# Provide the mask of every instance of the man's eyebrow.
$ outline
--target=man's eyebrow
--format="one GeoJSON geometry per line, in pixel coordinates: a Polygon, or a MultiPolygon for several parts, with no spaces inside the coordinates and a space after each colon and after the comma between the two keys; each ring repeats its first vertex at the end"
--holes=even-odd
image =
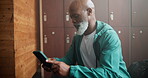
{"type": "Polygon", "coordinates": [[[72,17],[76,17],[80,15],[78,14],[74,14],[70,15],[72,17]]]}

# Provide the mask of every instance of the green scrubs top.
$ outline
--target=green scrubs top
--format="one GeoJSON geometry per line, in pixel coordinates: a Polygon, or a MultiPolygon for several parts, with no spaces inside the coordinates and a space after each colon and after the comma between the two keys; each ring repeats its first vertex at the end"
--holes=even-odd
{"type": "Polygon", "coordinates": [[[97,21],[96,24],[96,33],[94,37],[94,41],[93,46],[96,57],[99,62],[100,65],[97,65],[96,68],[88,68],[84,66],[80,53],[80,46],[83,36],[77,35],[74,36],[73,41],[68,51],[64,57],[62,58],[56,58],[57,61],[61,61],[66,63],[66,64],[70,65],[70,70],[69,77],[72,78],[130,78],[130,76],[128,72],[127,71],[126,65],[124,61],[123,60],[121,45],[120,39],[119,38],[117,34],[113,28],[109,25],[103,22],[99,21],[97,21]]]}

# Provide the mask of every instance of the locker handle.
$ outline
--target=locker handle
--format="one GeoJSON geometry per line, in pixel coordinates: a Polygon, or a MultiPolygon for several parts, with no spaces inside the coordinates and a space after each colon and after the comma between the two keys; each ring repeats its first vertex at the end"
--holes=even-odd
{"type": "Polygon", "coordinates": [[[51,32],[52,35],[55,35],[55,32],[51,32]]]}
{"type": "Polygon", "coordinates": [[[135,39],[135,36],[132,36],[133,39],[135,39]]]}
{"type": "Polygon", "coordinates": [[[133,40],[134,39],[136,38],[134,32],[132,35],[133,40]]]}
{"type": "Polygon", "coordinates": [[[119,29],[118,34],[121,34],[121,31],[119,29]]]}
{"type": "Polygon", "coordinates": [[[68,34],[66,36],[66,43],[69,44],[70,42],[70,38],[68,34]]]}
{"type": "Polygon", "coordinates": [[[67,23],[70,19],[69,12],[66,12],[66,18],[65,16],[67,23]]]}
{"type": "Polygon", "coordinates": [[[113,22],[114,18],[114,12],[110,12],[110,18],[113,22]]]}
{"type": "Polygon", "coordinates": [[[46,45],[47,41],[47,35],[44,35],[44,42],[46,45]]]}
{"type": "Polygon", "coordinates": [[[138,12],[133,12],[133,14],[136,14],[138,12]]]}
{"type": "Polygon", "coordinates": [[[138,32],[141,34],[144,32],[141,30],[138,32]]]}
{"type": "Polygon", "coordinates": [[[45,23],[47,20],[47,16],[45,12],[44,13],[43,18],[45,23]]]}

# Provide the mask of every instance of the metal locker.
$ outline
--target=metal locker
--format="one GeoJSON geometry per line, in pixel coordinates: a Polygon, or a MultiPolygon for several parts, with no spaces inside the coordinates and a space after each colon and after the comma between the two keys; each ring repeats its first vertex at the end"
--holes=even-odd
{"type": "Polygon", "coordinates": [[[42,0],[42,16],[43,26],[47,28],[50,27],[64,27],[63,18],[63,0],[42,0]]]}
{"type": "MultiPolygon", "coordinates": [[[[43,51],[47,56],[47,57],[51,58],[56,57],[60,58],[64,56],[65,52],[64,54],[64,28],[45,28],[47,29],[42,32],[44,32],[43,37],[43,45],[44,49],[43,47],[43,51]]],[[[44,71],[44,78],[50,78],[51,76],[51,72],[44,71]]]]}
{"type": "Polygon", "coordinates": [[[64,0],[64,27],[74,27],[72,21],[70,17],[69,11],[69,7],[72,0],[64,0]]]}
{"type": "Polygon", "coordinates": [[[147,35],[148,31],[148,27],[132,27],[131,40],[131,52],[132,50],[131,55],[131,61],[133,62],[142,60],[147,59],[148,59],[148,46],[147,48],[148,44],[148,36],[147,35]]]}
{"type": "Polygon", "coordinates": [[[130,0],[109,0],[109,24],[114,27],[115,26],[130,26],[130,21],[131,23],[130,18],[130,0]]]}
{"type": "Polygon", "coordinates": [[[64,56],[64,28],[49,28],[45,29],[48,30],[43,32],[45,32],[43,36],[43,43],[44,49],[43,49],[45,53],[47,56],[48,57],[59,57],[59,58],[64,56]]]}
{"type": "Polygon", "coordinates": [[[92,0],[95,6],[95,11],[96,19],[100,21],[102,21],[108,23],[108,0],[92,0]]]}
{"type": "Polygon", "coordinates": [[[132,0],[132,26],[135,26],[133,27],[138,26],[146,26],[147,28],[148,24],[148,7],[147,3],[148,5],[148,0],[132,0]]]}
{"type": "Polygon", "coordinates": [[[65,41],[65,52],[67,52],[69,48],[72,43],[73,38],[76,33],[76,29],[74,28],[65,28],[65,39],[64,37],[65,41]]]}

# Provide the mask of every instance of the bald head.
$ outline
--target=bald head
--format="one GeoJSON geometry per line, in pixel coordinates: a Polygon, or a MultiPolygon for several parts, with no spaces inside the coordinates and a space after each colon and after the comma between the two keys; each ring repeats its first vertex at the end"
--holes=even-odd
{"type": "Polygon", "coordinates": [[[69,11],[84,10],[88,9],[86,8],[90,8],[94,9],[94,5],[92,1],[90,0],[73,0],[69,8],[69,11]]]}
{"type": "Polygon", "coordinates": [[[70,18],[71,16],[72,22],[78,31],[76,31],[80,34],[84,34],[83,33],[86,35],[89,34],[95,30],[96,22],[95,14],[94,5],[92,1],[90,0],[73,0],[69,8],[70,18]]]}

